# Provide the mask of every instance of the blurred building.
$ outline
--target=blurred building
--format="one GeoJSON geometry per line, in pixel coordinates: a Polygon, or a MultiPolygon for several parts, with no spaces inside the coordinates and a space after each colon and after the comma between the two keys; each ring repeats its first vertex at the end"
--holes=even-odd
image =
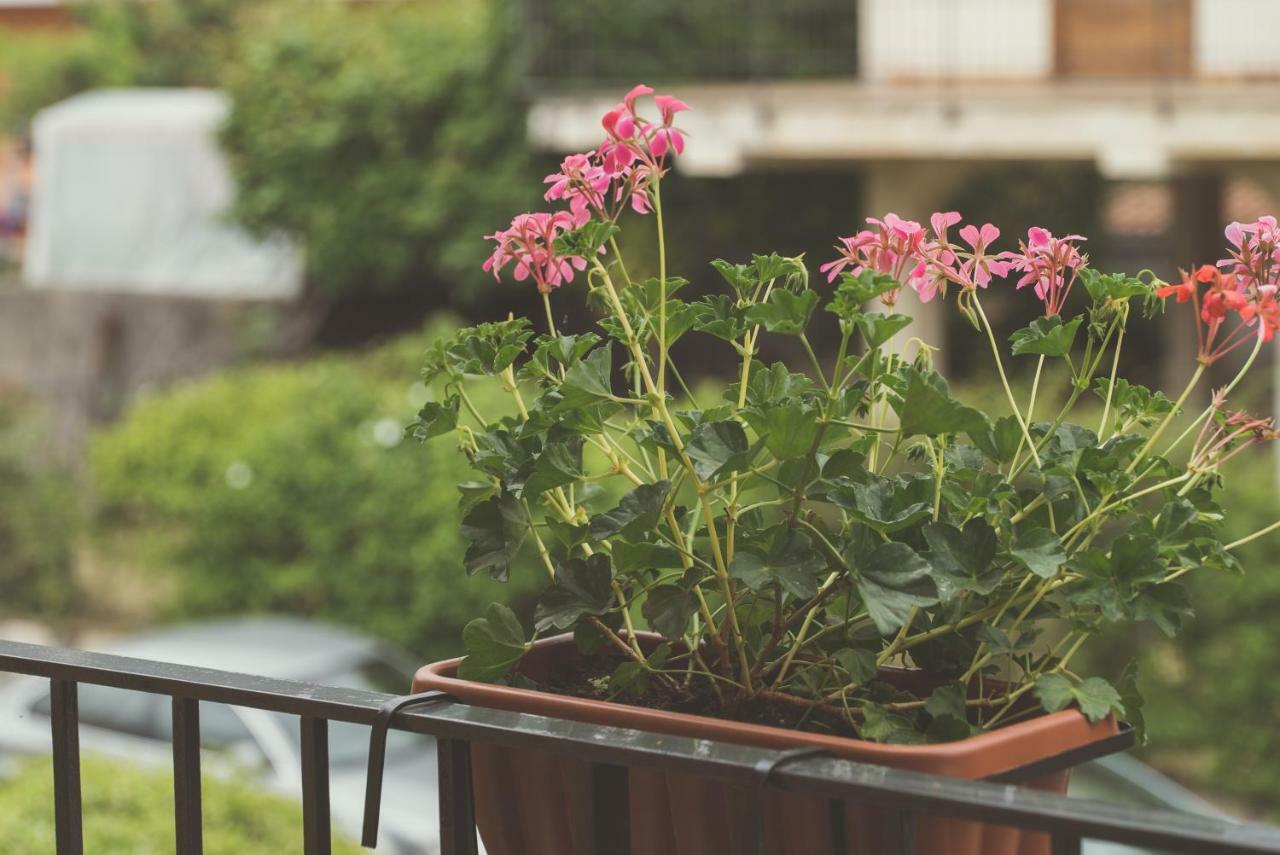
{"type": "MultiPolygon", "coordinates": [[[[1280,190],[1280,57],[1273,35],[1280,30],[1280,3],[1273,0],[774,0],[703,0],[699,13],[720,15],[719,38],[701,46],[695,73],[678,85],[678,94],[697,109],[681,119],[695,141],[677,167],[692,175],[732,176],[754,171],[846,164],[862,173],[861,212],[850,211],[851,230],[864,214],[897,213],[920,220],[945,205],[959,184],[992,164],[1091,163],[1105,184],[1099,215],[1110,251],[1108,261],[1128,270],[1150,267],[1169,276],[1178,266],[1220,257],[1222,223],[1272,210],[1280,190]]],[[[526,0],[524,12],[537,83],[528,127],[535,143],[553,152],[588,149],[600,140],[599,116],[634,79],[626,49],[566,38],[557,12],[571,8],[554,0],[526,0]]]]}

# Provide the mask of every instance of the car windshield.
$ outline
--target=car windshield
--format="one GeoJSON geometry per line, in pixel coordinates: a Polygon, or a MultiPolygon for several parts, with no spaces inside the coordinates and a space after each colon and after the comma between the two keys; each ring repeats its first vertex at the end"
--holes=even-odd
{"type": "MultiPolygon", "coordinates": [[[[381,692],[399,695],[407,692],[412,680],[411,675],[385,660],[369,658],[337,674],[313,678],[313,682],[329,686],[381,692]]],[[[331,767],[364,767],[367,762],[369,742],[369,727],[331,720],[328,731],[329,752],[331,767]]],[[[387,750],[388,765],[409,761],[430,751],[430,738],[420,735],[393,730],[388,733],[387,750]]],[[[297,716],[278,714],[282,727],[300,747],[300,724],[297,716]]]]}

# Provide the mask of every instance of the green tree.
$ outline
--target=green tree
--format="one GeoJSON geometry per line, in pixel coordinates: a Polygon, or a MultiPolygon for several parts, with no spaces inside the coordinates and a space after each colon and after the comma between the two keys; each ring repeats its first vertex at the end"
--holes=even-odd
{"type": "Polygon", "coordinates": [[[290,6],[277,7],[258,19],[253,38],[244,38],[225,83],[235,105],[223,135],[238,188],[235,217],[259,234],[287,234],[306,246],[310,280],[326,290],[393,288],[442,277],[455,297],[480,279],[481,237],[515,207],[537,199],[519,186],[526,175],[524,109],[516,97],[505,18],[484,2],[384,6],[360,10],[307,6],[307,14],[298,16],[290,6]]]}

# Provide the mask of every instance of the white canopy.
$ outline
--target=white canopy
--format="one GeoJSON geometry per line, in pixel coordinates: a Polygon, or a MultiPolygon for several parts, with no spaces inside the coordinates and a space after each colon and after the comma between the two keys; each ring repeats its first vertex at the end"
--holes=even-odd
{"type": "Polygon", "coordinates": [[[29,287],[210,297],[278,299],[296,296],[302,288],[302,260],[297,248],[283,241],[258,242],[228,222],[225,215],[235,192],[215,134],[228,112],[228,99],[220,92],[196,89],[119,89],[81,94],[39,112],[33,123],[35,170],[31,216],[24,260],[24,277],[29,287]]]}

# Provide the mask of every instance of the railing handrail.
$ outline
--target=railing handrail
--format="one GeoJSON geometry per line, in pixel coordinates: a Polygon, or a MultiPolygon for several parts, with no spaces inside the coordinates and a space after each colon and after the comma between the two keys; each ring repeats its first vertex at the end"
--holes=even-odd
{"type": "MultiPolygon", "coordinates": [[[[1020,827],[1078,839],[1090,838],[1197,853],[1280,853],[1280,828],[1076,799],[1013,785],[971,781],[827,758],[803,758],[788,764],[769,777],[769,785],[832,799],[866,802],[913,813],[944,815],[1020,827]]],[[[759,785],[757,768],[778,752],[747,746],[573,722],[446,701],[397,713],[390,723],[393,728],[461,742],[475,741],[564,753],[594,764],[658,768],[698,775],[745,787],[759,785]]],[[[338,688],[116,655],[0,640],[0,671],[46,678],[61,683],[87,683],[173,696],[177,701],[209,701],[256,708],[317,719],[372,725],[381,707],[394,696],[378,692],[338,688]]]]}

